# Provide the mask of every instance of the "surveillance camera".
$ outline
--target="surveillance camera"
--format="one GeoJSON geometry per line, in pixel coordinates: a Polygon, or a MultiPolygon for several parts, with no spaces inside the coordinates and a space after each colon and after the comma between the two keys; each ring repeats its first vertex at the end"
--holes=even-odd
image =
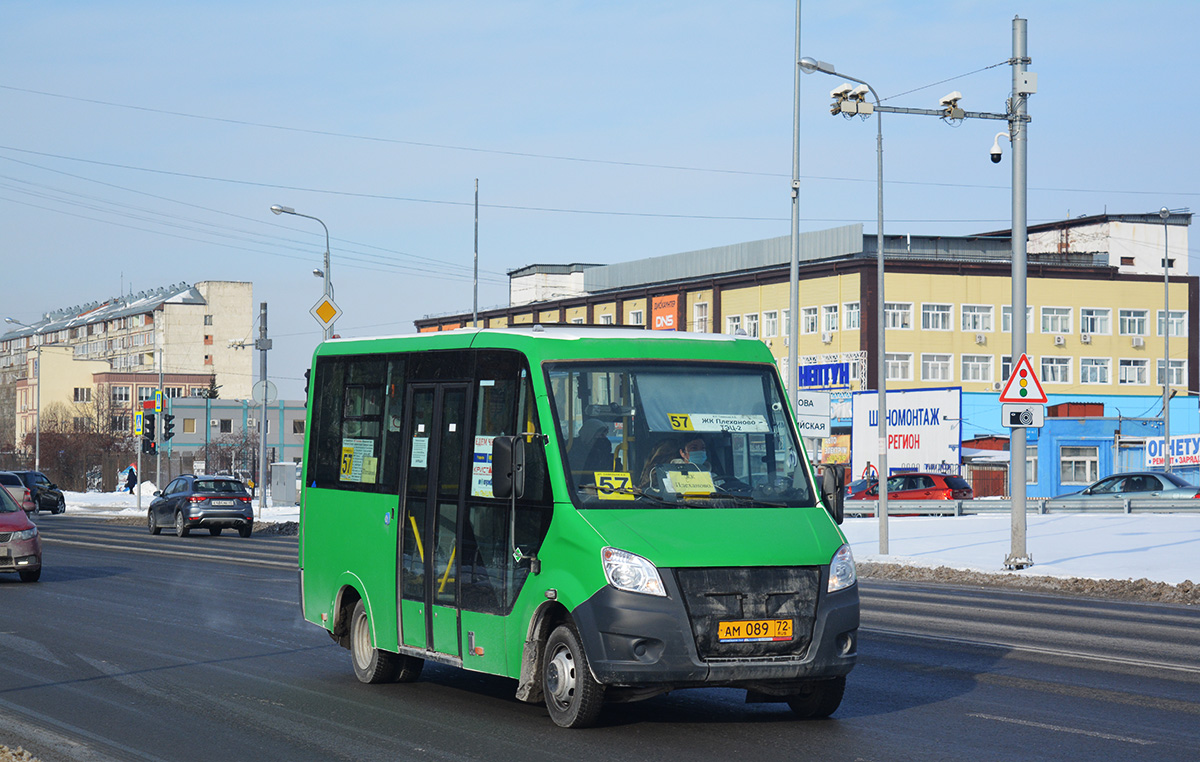
{"type": "Polygon", "coordinates": [[[1007,132],[999,132],[996,136],[992,147],[990,151],[990,155],[992,163],[1000,163],[1002,156],[1002,150],[999,141],[1001,137],[1008,137],[1007,132]]]}
{"type": "Polygon", "coordinates": [[[960,91],[954,91],[940,98],[939,104],[943,106],[948,106],[952,107],[957,105],[957,102],[963,97],[960,91]]]}
{"type": "Polygon", "coordinates": [[[830,92],[830,97],[835,98],[841,98],[851,93],[852,89],[848,83],[843,83],[831,91],[830,92]]]}
{"type": "Polygon", "coordinates": [[[994,163],[1000,163],[1002,159],[1002,155],[999,148],[994,148],[990,154],[991,161],[994,163]]]}

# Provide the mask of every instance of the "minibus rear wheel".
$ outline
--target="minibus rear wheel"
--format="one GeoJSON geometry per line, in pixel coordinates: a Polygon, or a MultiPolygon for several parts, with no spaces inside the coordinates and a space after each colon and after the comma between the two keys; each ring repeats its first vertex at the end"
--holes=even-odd
{"type": "Polygon", "coordinates": [[[788,697],[788,704],[797,717],[804,719],[819,719],[826,718],[833,714],[839,706],[843,697],[846,683],[845,675],[832,679],[813,681],[805,692],[788,697]]]}
{"type": "Polygon", "coordinates": [[[544,652],[542,675],[544,699],[551,718],[558,726],[566,728],[584,728],[594,725],[603,706],[605,688],[593,678],[578,634],[570,624],[558,625],[548,638],[544,652]]]}
{"type": "Polygon", "coordinates": [[[374,648],[372,644],[369,619],[366,613],[364,602],[360,599],[356,604],[351,618],[350,645],[353,666],[357,678],[364,683],[373,684],[394,681],[399,668],[399,655],[394,653],[374,648]]]}

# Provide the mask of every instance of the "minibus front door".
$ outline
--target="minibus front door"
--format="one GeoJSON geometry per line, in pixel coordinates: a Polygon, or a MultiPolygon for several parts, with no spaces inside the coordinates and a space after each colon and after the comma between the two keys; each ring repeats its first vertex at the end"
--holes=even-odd
{"type": "Polygon", "coordinates": [[[456,539],[462,502],[464,472],[470,464],[466,456],[469,394],[466,384],[418,384],[410,384],[405,415],[409,455],[404,500],[402,545],[400,549],[401,585],[400,623],[402,644],[452,656],[461,656],[458,619],[458,564],[456,539]]]}

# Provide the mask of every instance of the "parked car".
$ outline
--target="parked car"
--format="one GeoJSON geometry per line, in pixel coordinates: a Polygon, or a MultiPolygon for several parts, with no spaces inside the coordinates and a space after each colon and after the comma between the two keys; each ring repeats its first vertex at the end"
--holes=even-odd
{"type": "MultiPolygon", "coordinates": [[[[969,483],[960,476],[932,473],[908,472],[891,476],[887,482],[888,500],[968,500],[973,498],[973,491],[969,483]]],[[[862,492],[863,496],[850,499],[861,499],[874,500],[878,499],[878,486],[876,482],[862,492]]]]}
{"type": "Polygon", "coordinates": [[[0,484],[6,492],[27,514],[36,513],[37,507],[32,498],[31,492],[20,477],[16,473],[0,471],[0,484]]]}
{"type": "Polygon", "coordinates": [[[42,559],[40,539],[36,525],[31,521],[27,512],[14,500],[6,489],[0,489],[0,572],[13,572],[18,573],[22,582],[35,582],[40,578],[42,559]]]}
{"type": "Polygon", "coordinates": [[[874,499],[877,495],[878,480],[873,477],[856,480],[846,485],[846,500],[867,500],[874,499]]]}
{"type": "Polygon", "coordinates": [[[18,476],[29,490],[31,498],[35,504],[35,511],[47,510],[54,514],[65,513],[66,507],[63,492],[42,473],[38,471],[16,471],[14,473],[18,476]]]}
{"type": "Polygon", "coordinates": [[[162,528],[173,526],[177,536],[186,537],[192,529],[207,528],[212,535],[220,535],[224,528],[236,528],[242,537],[251,537],[254,518],[252,498],[242,482],[231,477],[201,476],[186,474],[173,479],[163,491],[156,491],[148,510],[148,528],[151,534],[159,534],[162,528]]]}
{"type": "Polygon", "coordinates": [[[1114,500],[1159,498],[1166,499],[1189,499],[1200,498],[1200,489],[1173,473],[1157,472],[1129,472],[1111,475],[1096,482],[1080,491],[1057,496],[1055,500],[1099,499],[1109,498],[1114,500]]]}

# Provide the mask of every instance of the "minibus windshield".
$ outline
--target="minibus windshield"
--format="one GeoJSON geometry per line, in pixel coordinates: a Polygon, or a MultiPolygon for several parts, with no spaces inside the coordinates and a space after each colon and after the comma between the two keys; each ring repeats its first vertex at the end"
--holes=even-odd
{"type": "Polygon", "coordinates": [[[645,508],[658,507],[719,508],[757,506],[813,506],[817,504],[809,466],[790,423],[775,370],[771,365],[680,362],[615,362],[555,363],[547,366],[550,395],[556,418],[556,432],[573,499],[580,508],[645,508]]]}

